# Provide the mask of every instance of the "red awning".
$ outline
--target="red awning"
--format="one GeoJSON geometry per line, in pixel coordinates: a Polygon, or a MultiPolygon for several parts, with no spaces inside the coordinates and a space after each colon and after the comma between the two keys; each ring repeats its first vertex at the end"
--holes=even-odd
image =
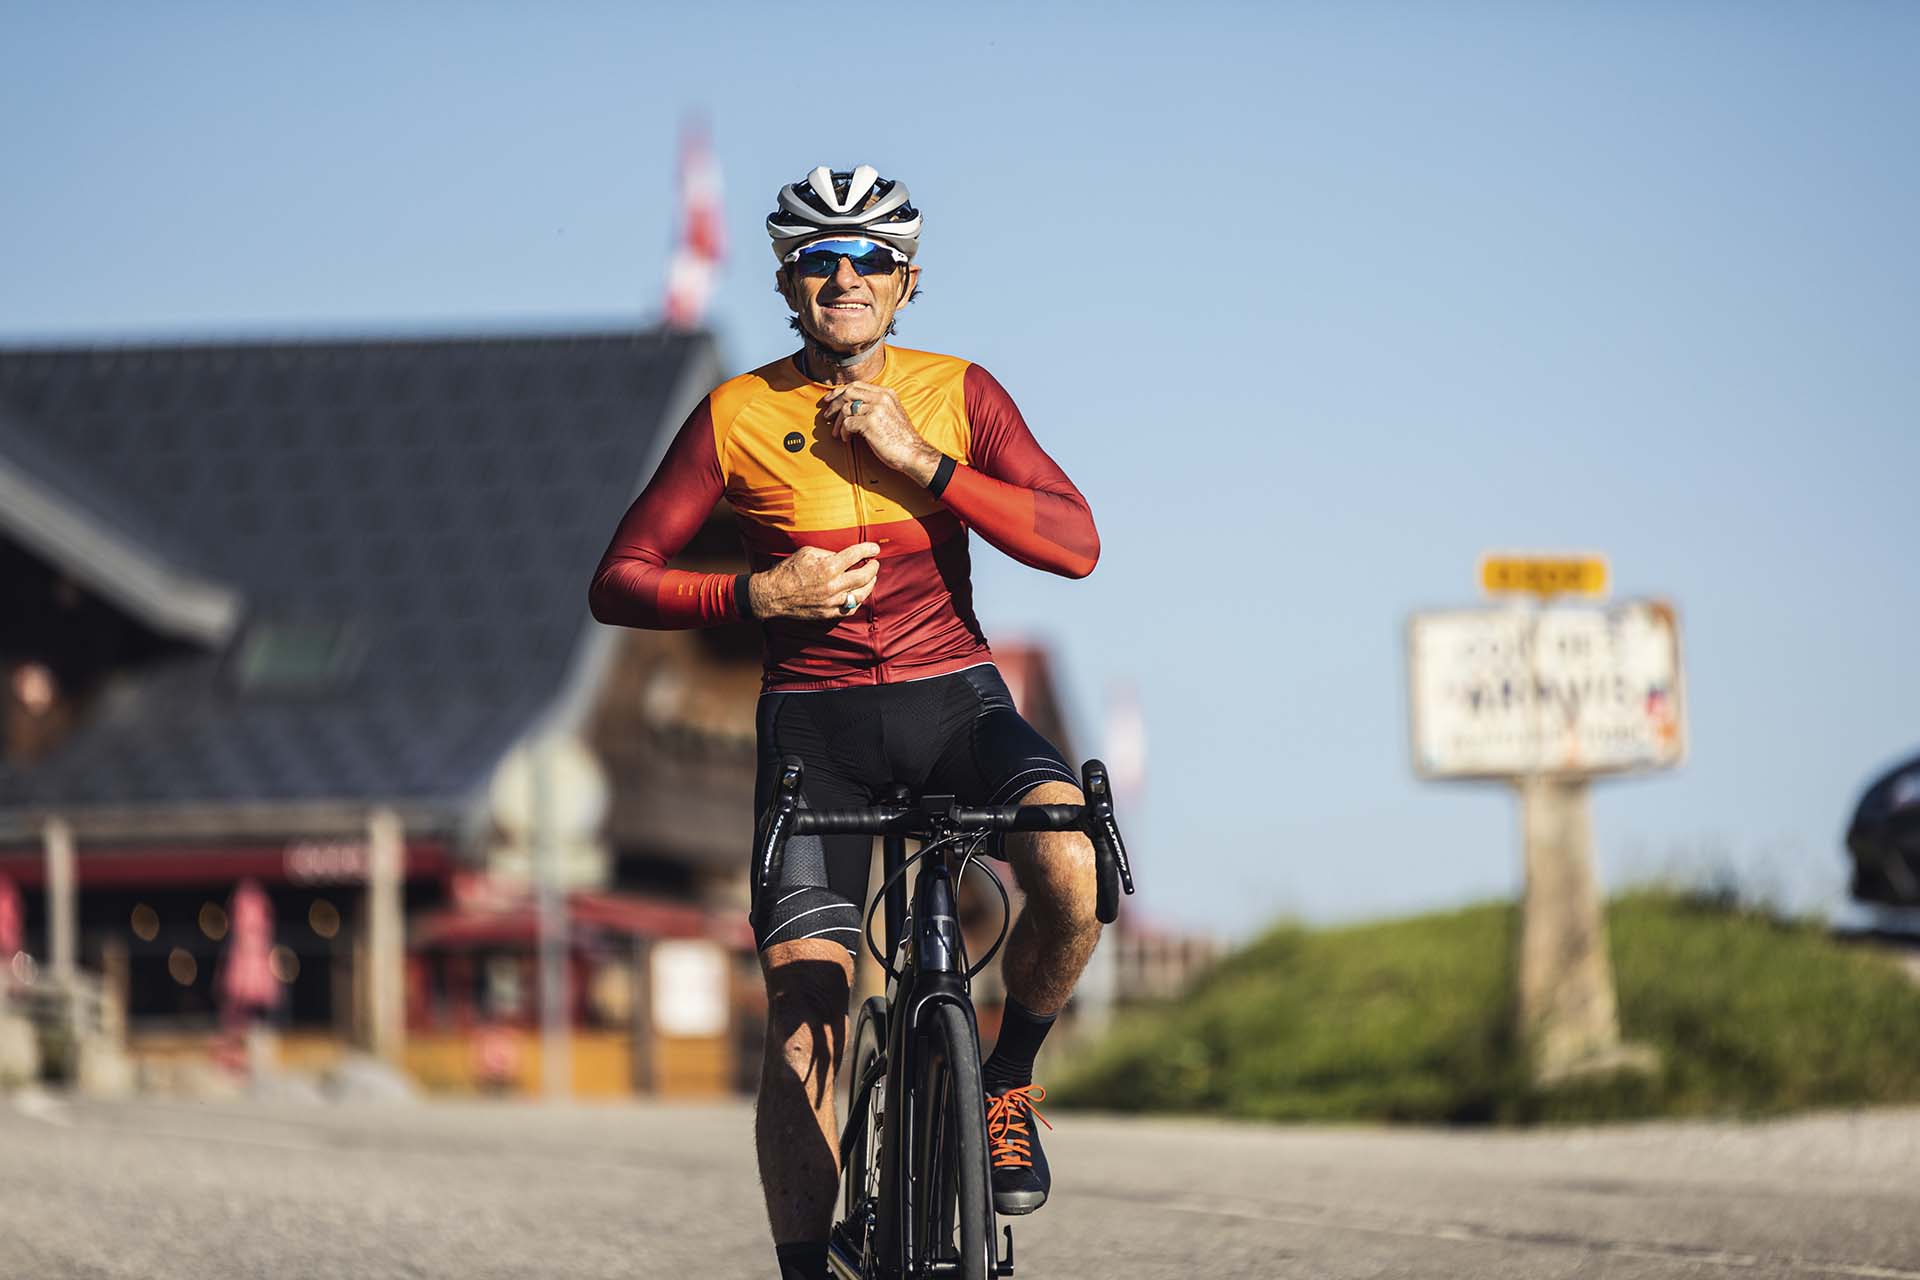
{"type": "MultiPolygon", "coordinates": [[[[324,885],[365,883],[368,857],[364,841],[290,839],[283,843],[156,842],[149,844],[94,844],[76,841],[76,880],[81,891],[104,887],[140,889],[177,885],[221,885],[249,876],[268,884],[324,885]]],[[[408,879],[444,875],[455,864],[450,849],[438,839],[406,840],[404,874],[408,879]]],[[[40,848],[0,848],[0,872],[27,890],[42,886],[45,876],[45,854],[40,848]]]]}
{"type": "MultiPolygon", "coordinates": [[[[627,894],[578,892],[567,895],[567,922],[570,936],[609,934],[633,938],[708,938],[742,950],[751,950],[754,942],[744,913],[720,913],[680,901],[627,894]]],[[[408,924],[409,944],[414,947],[447,949],[488,946],[533,947],[538,939],[537,909],[531,899],[500,907],[457,907],[419,915],[408,924]]]]}

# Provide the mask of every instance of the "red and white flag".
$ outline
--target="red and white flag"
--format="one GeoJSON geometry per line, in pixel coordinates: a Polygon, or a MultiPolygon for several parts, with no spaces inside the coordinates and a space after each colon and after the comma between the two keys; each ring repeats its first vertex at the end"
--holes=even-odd
{"type": "Polygon", "coordinates": [[[665,322],[675,329],[693,329],[703,324],[716,270],[724,254],[724,219],[719,168],[704,128],[690,125],[683,133],[679,174],[680,226],[678,239],[669,266],[665,306],[665,322]]]}

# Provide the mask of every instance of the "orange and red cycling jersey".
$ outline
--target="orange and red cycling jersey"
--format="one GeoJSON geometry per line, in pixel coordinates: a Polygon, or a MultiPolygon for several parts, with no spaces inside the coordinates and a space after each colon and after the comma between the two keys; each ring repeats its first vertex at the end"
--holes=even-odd
{"type": "Polygon", "coordinates": [[[592,615],[604,623],[654,629],[706,626],[748,618],[745,575],[691,573],[667,568],[724,495],[739,517],[752,569],[760,572],[805,545],[836,551],[865,541],[879,544],[880,573],[863,607],[842,621],[765,620],[765,688],[790,690],[888,683],[953,672],[991,657],[972,608],[967,530],[1028,566],[1078,578],[1093,570],[1100,546],[1088,503],[1055,462],[1039,447],[1011,398],[987,370],[958,358],[888,346],[877,383],[891,389],[920,435],[949,458],[926,488],[879,462],[862,441],[839,441],[819,420],[820,402],[831,387],[808,379],[789,357],[725,382],[706,397],[682,426],[655,474],[621,521],[592,581],[592,615]]]}

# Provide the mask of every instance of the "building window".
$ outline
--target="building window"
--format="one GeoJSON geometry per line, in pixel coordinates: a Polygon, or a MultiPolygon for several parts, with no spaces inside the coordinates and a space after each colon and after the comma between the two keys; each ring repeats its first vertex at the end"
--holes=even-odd
{"type": "Polygon", "coordinates": [[[232,661],[232,677],[242,689],[253,691],[314,692],[338,688],[354,675],[362,655],[362,647],[352,626],[342,623],[267,621],[252,624],[242,638],[232,661]]]}

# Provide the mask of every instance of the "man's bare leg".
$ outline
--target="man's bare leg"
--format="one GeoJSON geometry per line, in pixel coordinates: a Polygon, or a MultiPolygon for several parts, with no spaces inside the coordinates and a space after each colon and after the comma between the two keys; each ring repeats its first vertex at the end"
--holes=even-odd
{"type": "MultiPolygon", "coordinates": [[[[1003,972],[1008,994],[993,1052],[982,1062],[981,1076],[986,1091],[995,1208],[1003,1215],[1031,1213],[1047,1201],[1052,1179],[1033,1119],[1032,1105],[1045,1091],[1034,1087],[1034,1063],[1059,1011],[1067,1002],[1102,932],[1095,913],[1096,889],[1095,859],[1090,840],[1078,833],[1034,833],[1022,840],[1008,839],[1006,853],[1027,899],[1009,937],[1003,972]]],[[[1051,782],[1028,791],[1023,804],[1077,804],[1083,801],[1078,787],[1051,782]]]]}
{"type": "MultiPolygon", "coordinates": [[[[1054,1015],[1066,1004],[1099,939],[1102,928],[1096,916],[1095,858],[1091,842],[1079,832],[1043,832],[1006,836],[1007,856],[1026,900],[1010,932],[1003,961],[1003,975],[1008,994],[1023,1007],[1039,1015],[1054,1015]]],[[[1023,804],[1083,804],[1079,788],[1050,781],[1032,789],[1019,801],[1023,804]]]]}
{"type": "Polygon", "coordinates": [[[815,938],[776,943],[760,953],[769,997],[769,1024],[755,1119],[757,1155],[772,1235],[776,1245],[828,1240],[838,1187],[838,1141],[833,1084],[845,1049],[853,959],[839,942],[815,938]]]}

